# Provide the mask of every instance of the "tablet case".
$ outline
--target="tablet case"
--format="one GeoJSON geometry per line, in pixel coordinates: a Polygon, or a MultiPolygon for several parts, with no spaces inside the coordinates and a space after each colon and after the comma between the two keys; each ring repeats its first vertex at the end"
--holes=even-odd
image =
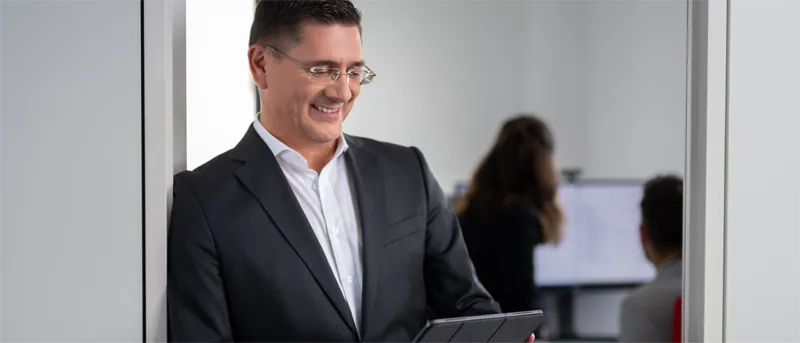
{"type": "Polygon", "coordinates": [[[493,343],[508,342],[521,343],[525,341],[541,323],[543,320],[543,315],[540,311],[537,315],[509,314],[500,327],[488,341],[488,342],[493,343]]]}
{"type": "Polygon", "coordinates": [[[530,311],[480,316],[443,319],[431,321],[422,329],[413,342],[424,343],[499,343],[503,342],[523,343],[542,322],[544,318],[542,310],[530,311]]]}

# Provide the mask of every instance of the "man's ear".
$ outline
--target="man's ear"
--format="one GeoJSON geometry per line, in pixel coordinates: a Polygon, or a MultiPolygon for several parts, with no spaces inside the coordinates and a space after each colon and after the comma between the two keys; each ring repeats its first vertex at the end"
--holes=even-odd
{"type": "Polygon", "coordinates": [[[266,89],[267,87],[266,69],[268,53],[262,45],[258,44],[254,44],[248,48],[248,59],[251,75],[255,84],[261,89],[266,89]]]}
{"type": "Polygon", "coordinates": [[[639,232],[640,240],[643,245],[646,245],[649,241],[649,237],[647,232],[646,227],[644,224],[640,224],[639,228],[639,232]]]}
{"type": "Polygon", "coordinates": [[[653,253],[649,237],[646,226],[644,224],[640,224],[639,228],[639,232],[641,247],[644,253],[645,257],[648,261],[653,262],[653,256],[650,255],[653,253]]]}

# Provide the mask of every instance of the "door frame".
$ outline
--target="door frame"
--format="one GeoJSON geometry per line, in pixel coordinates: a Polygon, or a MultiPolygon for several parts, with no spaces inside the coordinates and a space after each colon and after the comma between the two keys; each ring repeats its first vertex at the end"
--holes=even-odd
{"type": "Polygon", "coordinates": [[[728,18],[729,0],[688,0],[687,5],[688,20],[687,79],[687,123],[684,238],[682,332],[683,342],[724,342],[725,245],[727,158],[727,136],[728,18]]]}
{"type": "MultiPolygon", "coordinates": [[[[684,243],[683,336],[685,342],[724,341],[725,241],[727,122],[728,0],[687,0],[686,146],[684,243]]],[[[144,342],[167,342],[166,291],[166,244],[173,175],[186,169],[186,44],[185,0],[140,0],[143,4],[143,70],[145,122],[144,129],[145,164],[144,207],[145,226],[143,234],[144,333],[144,342]]]]}

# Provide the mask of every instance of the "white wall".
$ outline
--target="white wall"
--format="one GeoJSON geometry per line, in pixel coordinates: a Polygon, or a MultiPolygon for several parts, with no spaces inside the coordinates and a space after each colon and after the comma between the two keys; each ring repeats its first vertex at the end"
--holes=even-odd
{"type": "Polygon", "coordinates": [[[536,1],[526,2],[526,42],[524,85],[524,110],[539,114],[549,122],[556,136],[559,167],[581,167],[586,178],[624,178],[643,179],[659,172],[683,173],[685,154],[686,55],[687,51],[687,9],[685,1],[536,1]]]}
{"type": "Polygon", "coordinates": [[[521,41],[513,43],[524,47],[523,61],[519,68],[518,78],[523,81],[523,112],[533,113],[543,118],[549,125],[555,138],[557,163],[559,167],[575,167],[586,168],[588,136],[587,113],[588,69],[587,58],[588,16],[586,1],[526,1],[522,18],[524,29],[521,41]]]}
{"type": "Polygon", "coordinates": [[[186,0],[186,47],[187,145],[187,169],[193,169],[209,160],[215,156],[232,148],[237,144],[255,118],[256,104],[255,88],[249,70],[247,56],[250,26],[252,22],[255,0],[222,1],[218,0],[186,0]]]}
{"type": "Polygon", "coordinates": [[[730,2],[729,52],[727,217],[725,273],[725,340],[729,342],[800,342],[800,215],[800,100],[800,1],[761,1],[735,0],[730,2]]]}
{"type": "Polygon", "coordinates": [[[586,4],[587,21],[586,26],[588,47],[583,60],[586,72],[585,118],[586,122],[585,169],[586,177],[643,179],[662,172],[683,173],[685,165],[687,34],[687,2],[676,0],[654,1],[591,1],[586,4]]]}
{"type": "Polygon", "coordinates": [[[0,193],[2,197],[1,220],[0,340],[13,342],[32,341],[142,341],[142,202],[140,1],[1,1],[0,6],[0,59],[2,98],[0,102],[1,164],[0,193]]]}
{"type": "Polygon", "coordinates": [[[438,180],[446,192],[451,192],[457,181],[465,181],[481,158],[488,150],[500,125],[500,118],[519,111],[523,102],[522,81],[519,71],[524,64],[522,19],[524,2],[508,1],[499,2],[477,1],[374,1],[355,2],[363,14],[363,35],[364,53],[368,64],[378,74],[374,83],[364,87],[345,125],[345,132],[418,147],[422,150],[438,180]]]}

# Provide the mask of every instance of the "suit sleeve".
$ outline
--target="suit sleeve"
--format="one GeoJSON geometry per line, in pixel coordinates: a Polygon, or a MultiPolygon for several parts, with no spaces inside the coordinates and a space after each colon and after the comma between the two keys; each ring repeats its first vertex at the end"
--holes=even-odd
{"type": "Polygon", "coordinates": [[[480,283],[477,278],[466,248],[458,221],[456,217],[447,204],[444,193],[430,171],[427,163],[418,148],[412,148],[416,154],[420,164],[425,185],[427,208],[427,226],[424,269],[424,274],[428,306],[435,316],[439,318],[499,313],[499,307],[480,283]]]}
{"type": "MultiPolygon", "coordinates": [[[[193,342],[234,341],[229,322],[222,277],[214,243],[202,208],[187,179],[179,174],[176,178],[174,198],[168,235],[167,268],[167,285],[169,334],[171,342],[193,342]]],[[[187,171],[184,176],[189,176],[187,171]]]]}

